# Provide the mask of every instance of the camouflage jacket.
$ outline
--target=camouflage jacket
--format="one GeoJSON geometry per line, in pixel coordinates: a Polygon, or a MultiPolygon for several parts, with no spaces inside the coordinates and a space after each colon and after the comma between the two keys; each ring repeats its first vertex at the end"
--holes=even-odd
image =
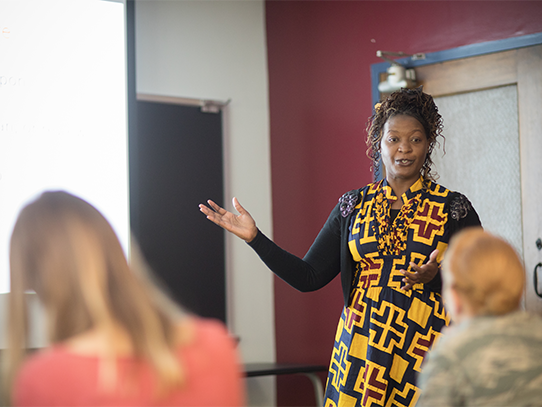
{"type": "Polygon", "coordinates": [[[542,406],[542,317],[518,311],[500,317],[476,317],[445,329],[440,340],[428,354],[418,378],[418,384],[422,391],[417,407],[456,406],[542,406]]]}

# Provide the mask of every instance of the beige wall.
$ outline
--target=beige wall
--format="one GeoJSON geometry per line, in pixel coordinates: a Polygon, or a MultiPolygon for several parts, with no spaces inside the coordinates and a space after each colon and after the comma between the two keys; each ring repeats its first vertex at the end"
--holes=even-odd
{"type": "MultiPolygon", "coordinates": [[[[265,30],[264,1],[181,1],[137,0],[135,13],[136,49],[136,91],[140,93],[176,97],[231,101],[224,113],[225,183],[225,199],[231,210],[231,197],[236,196],[257,221],[261,230],[271,237],[271,203],[267,56],[265,30]]],[[[235,237],[227,236],[226,253],[228,294],[228,328],[241,339],[239,346],[244,362],[267,362],[275,360],[275,343],[272,275],[247,245],[235,237]]],[[[273,378],[247,379],[250,405],[271,405],[275,403],[273,378]]],[[[198,209],[194,207],[194,216],[202,216],[198,209]]]]}

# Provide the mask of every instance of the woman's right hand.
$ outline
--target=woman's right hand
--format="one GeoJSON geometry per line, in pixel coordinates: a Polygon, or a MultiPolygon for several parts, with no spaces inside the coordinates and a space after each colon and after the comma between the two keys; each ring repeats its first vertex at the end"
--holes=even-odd
{"type": "Polygon", "coordinates": [[[200,211],[205,214],[207,218],[219,226],[241,238],[247,242],[251,242],[256,236],[258,231],[254,220],[250,214],[240,204],[236,198],[233,198],[232,202],[239,215],[236,215],[224,209],[211,200],[207,200],[208,206],[201,204],[199,206],[200,211]]]}

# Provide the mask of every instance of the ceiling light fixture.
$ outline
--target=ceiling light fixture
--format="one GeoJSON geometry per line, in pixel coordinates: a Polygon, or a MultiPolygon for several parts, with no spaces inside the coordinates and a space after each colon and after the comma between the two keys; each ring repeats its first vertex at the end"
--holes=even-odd
{"type": "Polygon", "coordinates": [[[404,57],[411,57],[411,60],[416,60],[425,59],[425,54],[421,53],[415,54],[406,54],[402,52],[392,52],[382,51],[378,50],[376,55],[390,63],[391,65],[387,70],[388,75],[386,79],[378,84],[378,89],[380,93],[390,93],[403,88],[412,88],[416,86],[416,75],[413,68],[408,68],[395,60],[389,58],[389,56],[404,57]]]}

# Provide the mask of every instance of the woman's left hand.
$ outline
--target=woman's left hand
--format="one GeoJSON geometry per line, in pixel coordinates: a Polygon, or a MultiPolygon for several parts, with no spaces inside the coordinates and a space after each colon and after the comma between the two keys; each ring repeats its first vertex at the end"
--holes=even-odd
{"type": "Polygon", "coordinates": [[[434,250],[430,255],[429,260],[425,265],[419,266],[413,262],[410,262],[410,268],[415,272],[409,272],[403,269],[399,270],[405,277],[401,280],[406,284],[400,289],[407,291],[411,289],[416,284],[423,283],[427,283],[431,281],[436,275],[438,271],[439,266],[436,260],[439,252],[438,250],[434,250]]]}

